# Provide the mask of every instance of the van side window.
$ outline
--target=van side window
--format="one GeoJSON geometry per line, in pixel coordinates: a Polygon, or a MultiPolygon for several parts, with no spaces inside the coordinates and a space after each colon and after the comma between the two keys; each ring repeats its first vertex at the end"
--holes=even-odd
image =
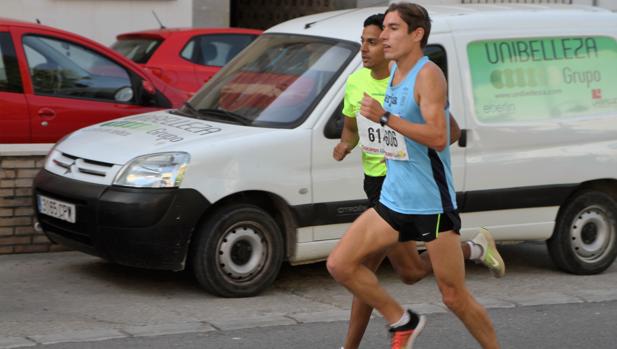
{"type": "Polygon", "coordinates": [[[123,67],[99,54],[76,44],[54,38],[32,35],[27,35],[22,39],[35,94],[59,97],[80,98],[114,102],[129,102],[134,100],[130,91],[132,84],[128,73],[123,67]],[[128,92],[120,93],[128,88],[128,92]]]}
{"type": "Polygon", "coordinates": [[[440,67],[443,72],[446,79],[448,79],[448,75],[447,58],[445,49],[439,45],[427,45],[424,50],[424,54],[429,57],[429,59],[440,67]]]}
{"type": "Polygon", "coordinates": [[[0,32],[0,92],[10,92],[23,93],[23,88],[16,55],[12,40],[8,32],[0,32]]]}
{"type": "Polygon", "coordinates": [[[220,35],[204,35],[193,38],[185,47],[181,53],[182,57],[195,63],[201,65],[222,67],[253,41],[256,37],[255,35],[239,34],[222,34],[220,35]]]}
{"type": "Polygon", "coordinates": [[[565,119],[573,117],[613,113],[617,112],[617,89],[614,84],[617,79],[617,43],[614,38],[601,36],[573,37],[561,37],[528,38],[480,41],[471,42],[467,47],[476,117],[481,123],[524,123],[558,118],[565,119]]]}
{"type": "Polygon", "coordinates": [[[341,139],[342,131],[344,127],[344,120],[345,116],[342,114],[343,108],[343,101],[341,101],[335,110],[326,124],[324,130],[324,136],[328,139],[341,139]]]}

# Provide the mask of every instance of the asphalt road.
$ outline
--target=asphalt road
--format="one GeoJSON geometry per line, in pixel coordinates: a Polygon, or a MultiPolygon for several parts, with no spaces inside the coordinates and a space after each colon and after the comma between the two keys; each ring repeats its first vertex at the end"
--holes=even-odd
{"type": "MultiPolygon", "coordinates": [[[[615,324],[617,317],[617,302],[601,302],[597,303],[550,305],[519,307],[508,309],[495,309],[490,312],[503,348],[531,348],[554,349],[577,348],[612,349],[616,348],[617,336],[615,324]]],[[[85,343],[67,343],[44,346],[45,349],[118,349],[122,348],[145,349],[181,348],[254,349],[288,348],[301,349],[328,348],[339,348],[346,329],[346,322],[334,322],[332,323],[317,323],[201,333],[120,339],[85,343]]],[[[452,314],[435,314],[430,316],[425,330],[417,340],[416,349],[443,348],[479,348],[457,319],[452,314]]],[[[361,348],[388,348],[388,339],[384,330],[382,319],[373,319],[362,344],[361,348]]]]}
{"type": "MultiPolygon", "coordinates": [[[[333,281],[322,263],[293,267],[285,265],[273,287],[258,297],[238,299],[215,298],[200,289],[190,274],[142,270],[115,265],[78,252],[13,255],[0,256],[0,348],[15,348],[29,346],[84,348],[117,343],[126,347],[153,346],[158,347],[255,348],[339,348],[346,326],[351,298],[348,292],[333,281]]],[[[486,269],[472,263],[467,264],[467,283],[472,292],[494,317],[504,348],[548,348],[555,343],[555,348],[616,348],[617,263],[600,275],[582,276],[570,275],[555,269],[542,242],[525,244],[500,246],[500,250],[507,264],[507,275],[502,279],[494,279],[486,269]]],[[[387,264],[379,273],[380,279],[393,296],[415,310],[429,315],[429,326],[419,342],[427,348],[475,347],[459,322],[444,308],[432,276],[412,286],[403,285],[387,264]]],[[[377,316],[372,322],[365,348],[385,348],[384,321],[377,316]]]]}

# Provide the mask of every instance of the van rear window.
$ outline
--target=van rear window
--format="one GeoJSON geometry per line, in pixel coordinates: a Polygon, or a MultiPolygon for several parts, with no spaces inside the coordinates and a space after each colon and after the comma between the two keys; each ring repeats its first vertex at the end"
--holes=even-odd
{"type": "Polygon", "coordinates": [[[531,122],[557,118],[567,118],[585,115],[612,113],[617,112],[617,44],[614,38],[599,36],[567,37],[528,38],[471,42],[467,48],[471,74],[476,117],[480,122],[490,123],[531,122]]]}

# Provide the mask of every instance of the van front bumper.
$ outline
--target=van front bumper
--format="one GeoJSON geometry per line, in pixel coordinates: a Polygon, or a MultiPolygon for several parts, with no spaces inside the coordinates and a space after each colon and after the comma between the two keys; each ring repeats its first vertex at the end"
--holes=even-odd
{"type": "Polygon", "coordinates": [[[34,206],[38,221],[50,240],[89,254],[95,255],[119,264],[136,267],[177,271],[184,269],[191,236],[200,218],[210,204],[200,193],[192,189],[167,188],[163,189],[141,188],[132,188],[94,184],[75,180],[41,170],[34,180],[34,206]],[[76,223],[71,223],[39,212],[37,196],[41,195],[75,205],[76,223]]]}

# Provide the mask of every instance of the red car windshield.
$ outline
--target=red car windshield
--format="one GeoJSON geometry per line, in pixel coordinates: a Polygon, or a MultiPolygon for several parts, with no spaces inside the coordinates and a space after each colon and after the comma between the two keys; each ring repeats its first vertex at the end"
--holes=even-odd
{"type": "MultiPolygon", "coordinates": [[[[184,110],[187,114],[199,112],[198,117],[219,119],[231,113],[244,120],[246,124],[255,126],[292,128],[300,124],[339,75],[358,50],[358,44],[322,38],[296,35],[266,34],[259,37],[235,59],[226,66],[189,101],[191,110],[184,110]]],[[[231,123],[235,118],[229,118],[231,123]]]]}
{"type": "Polygon", "coordinates": [[[141,64],[145,64],[156,50],[162,41],[161,39],[147,38],[124,38],[115,42],[111,47],[116,51],[135,62],[141,64]]]}

